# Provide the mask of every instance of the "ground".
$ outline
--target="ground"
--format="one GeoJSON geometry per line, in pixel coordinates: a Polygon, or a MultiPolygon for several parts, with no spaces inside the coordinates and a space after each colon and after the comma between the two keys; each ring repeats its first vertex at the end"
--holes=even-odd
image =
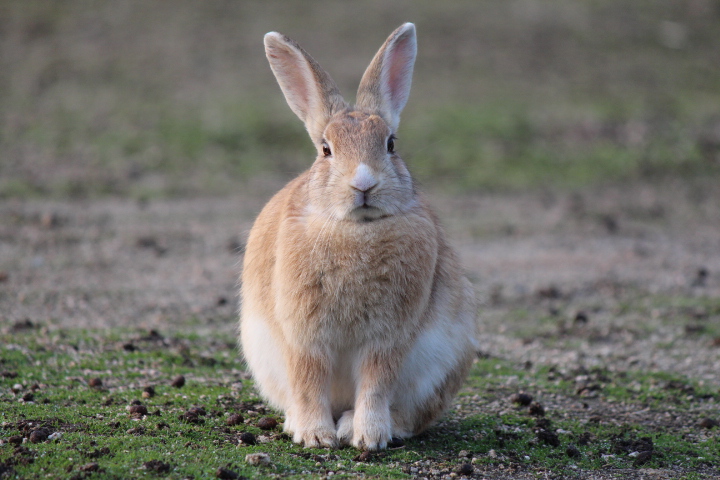
{"type": "Polygon", "coordinates": [[[275,477],[450,478],[720,478],[720,115],[720,0],[491,1],[269,2],[104,0],[26,1],[0,4],[0,478],[196,478],[275,477]],[[310,165],[314,150],[301,124],[289,110],[267,64],[261,39],[267,31],[280,31],[298,41],[329,72],[349,101],[368,62],[390,32],[407,20],[416,23],[419,47],[411,93],[395,144],[440,215],[480,298],[481,350],[456,403],[436,427],[381,454],[301,449],[281,434],[282,417],[258,398],[236,345],[238,285],[245,236],[261,207],[282,184],[310,165]]]}
{"type": "MultiPolygon", "coordinates": [[[[711,181],[700,178],[615,185],[561,193],[544,191],[464,195],[430,192],[481,300],[482,346],[476,366],[456,405],[438,425],[400,449],[420,450],[417,459],[371,457],[390,471],[423,477],[461,476],[462,461],[473,478],[551,478],[575,473],[580,478],[694,478],[720,477],[717,466],[704,462],[703,448],[718,458],[717,409],[720,393],[720,194],[711,181]],[[643,453],[641,438],[654,438],[654,461],[649,469],[626,455],[643,453]],[[563,460],[553,468],[553,454],[567,459],[565,450],[572,445],[581,449],[588,463],[574,466],[563,460]],[[544,416],[513,403],[512,395],[525,392],[544,408],[544,416]],[[679,463],[674,443],[663,443],[665,437],[680,438],[698,448],[679,463]],[[557,453],[523,455],[517,450],[538,446],[558,444],[557,453]],[[457,445],[439,447],[432,442],[455,438],[457,445]]],[[[0,401],[13,406],[34,381],[22,378],[23,367],[14,362],[11,351],[43,344],[43,355],[60,355],[84,340],[70,340],[81,331],[94,332],[97,351],[114,350],[117,343],[140,345],[166,336],[165,347],[180,351],[211,350],[199,359],[221,355],[220,369],[198,376],[199,387],[209,383],[232,395],[232,385],[248,381],[234,343],[240,267],[244,240],[254,217],[277,184],[269,181],[229,198],[138,201],[107,199],[69,201],[15,200],[0,204],[0,269],[3,337],[9,342],[0,352],[4,373],[0,401]],[[25,384],[14,394],[10,385],[25,384]]],[[[140,376],[97,365],[85,371],[85,381],[97,372],[108,395],[128,398],[169,373],[143,369],[140,376]]],[[[3,415],[3,432],[28,431],[11,412],[3,415]]],[[[57,385],[39,383],[34,393],[52,398],[57,385]]],[[[237,405],[237,412],[257,411],[258,405],[237,405]]],[[[323,465],[333,454],[325,452],[316,464],[323,465]]],[[[35,365],[37,372],[48,368],[45,360],[35,365]]],[[[73,430],[55,425],[57,431],[73,430]]]]}

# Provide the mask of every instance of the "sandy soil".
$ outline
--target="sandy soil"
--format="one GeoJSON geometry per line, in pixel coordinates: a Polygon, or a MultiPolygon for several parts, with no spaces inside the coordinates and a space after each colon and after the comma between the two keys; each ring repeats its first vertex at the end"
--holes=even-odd
{"type": "MultiPolygon", "coordinates": [[[[720,350],[704,335],[688,335],[687,312],[674,309],[661,299],[682,298],[698,321],[717,329],[720,318],[720,192],[711,181],[634,184],[574,193],[483,194],[456,196],[439,193],[430,195],[463,259],[483,303],[484,343],[489,354],[541,363],[584,360],[589,363],[610,361],[676,371],[720,386],[720,350]],[[560,333],[574,335],[581,341],[575,348],[551,348],[539,339],[560,333]],[[572,320],[582,310],[591,320],[576,329],[572,320]],[[619,310],[619,305],[629,303],[643,307],[619,310]]],[[[231,198],[152,201],[148,203],[109,199],[81,202],[5,201],[0,204],[0,320],[5,325],[26,320],[55,327],[105,328],[110,327],[216,330],[234,332],[242,244],[254,217],[278,184],[271,182],[231,198]]]]}
{"type": "MultiPolygon", "coordinates": [[[[661,371],[679,374],[708,387],[720,388],[720,190],[709,180],[616,186],[572,193],[499,193],[455,196],[439,193],[430,195],[460,253],[482,303],[482,355],[503,358],[521,366],[555,366],[559,377],[576,381],[579,390],[595,381],[591,374],[577,376],[577,370],[599,367],[608,371],[661,371]]],[[[28,321],[51,330],[61,328],[103,328],[156,329],[169,335],[178,330],[225,334],[231,346],[236,324],[238,282],[244,239],[259,209],[279,185],[263,182],[231,198],[160,200],[144,203],[113,199],[78,202],[6,201],[0,204],[0,328],[9,329],[28,321]]],[[[714,402],[701,402],[690,411],[645,409],[631,405],[605,402],[591,394],[577,398],[537,391],[546,409],[589,421],[632,422],[694,434],[698,417],[716,415],[714,402]]],[[[500,414],[509,408],[508,395],[517,388],[511,384],[487,397],[464,395],[438,428],[447,428],[469,413],[500,414]]],[[[582,478],[675,478],[674,469],[585,472],[582,478]]],[[[506,471],[493,467],[479,473],[495,478],[537,478],[528,472],[506,471]]]]}

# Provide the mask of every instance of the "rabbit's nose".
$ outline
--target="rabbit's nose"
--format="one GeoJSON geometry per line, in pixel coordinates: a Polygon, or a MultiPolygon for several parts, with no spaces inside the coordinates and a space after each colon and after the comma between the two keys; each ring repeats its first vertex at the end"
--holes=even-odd
{"type": "Polygon", "coordinates": [[[364,163],[360,163],[357,168],[353,177],[349,184],[350,187],[361,192],[367,192],[376,186],[377,186],[378,182],[377,178],[373,174],[373,170],[364,163]]]}

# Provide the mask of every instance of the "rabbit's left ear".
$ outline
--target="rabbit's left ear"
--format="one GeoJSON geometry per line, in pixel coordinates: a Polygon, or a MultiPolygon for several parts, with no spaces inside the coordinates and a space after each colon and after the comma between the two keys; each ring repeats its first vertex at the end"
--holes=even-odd
{"type": "Polygon", "coordinates": [[[411,85],[413,69],[417,51],[416,33],[414,23],[405,23],[392,33],[377,53],[364,74],[357,93],[357,107],[377,112],[386,120],[393,131],[397,129],[402,111],[408,99],[411,85]]]}
{"type": "Polygon", "coordinates": [[[264,38],[265,50],[272,70],[282,90],[289,105],[293,111],[304,123],[311,137],[316,144],[320,143],[323,131],[333,114],[347,107],[335,83],[325,70],[321,68],[313,58],[293,40],[276,32],[268,32],[264,38]]]}

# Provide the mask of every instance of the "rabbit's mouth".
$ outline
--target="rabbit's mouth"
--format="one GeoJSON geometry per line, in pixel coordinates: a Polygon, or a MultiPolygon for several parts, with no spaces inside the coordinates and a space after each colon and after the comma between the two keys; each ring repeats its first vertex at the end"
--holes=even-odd
{"type": "Polygon", "coordinates": [[[363,204],[353,209],[350,214],[357,221],[361,223],[365,223],[370,222],[384,218],[390,215],[379,208],[363,203],[363,204]]]}

